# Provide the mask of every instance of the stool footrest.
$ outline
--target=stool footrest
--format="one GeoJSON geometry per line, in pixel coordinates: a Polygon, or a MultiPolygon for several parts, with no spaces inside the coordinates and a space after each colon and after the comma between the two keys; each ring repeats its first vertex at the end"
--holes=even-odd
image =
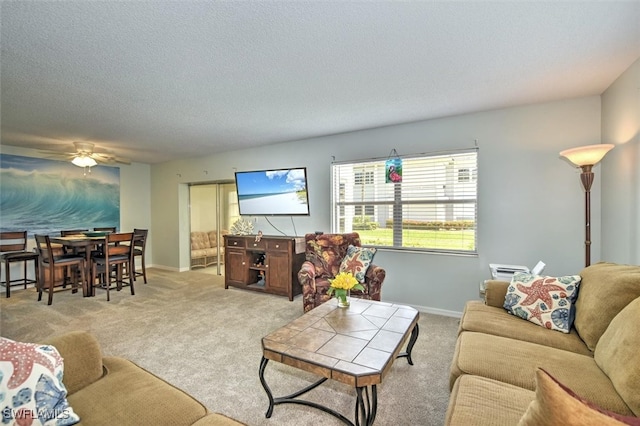
{"type": "MultiPolygon", "coordinates": [[[[29,284],[37,284],[37,280],[31,279],[24,279],[20,278],[18,279],[14,279],[10,280],[10,286],[15,286],[29,284]]],[[[6,287],[6,281],[0,281],[0,286],[6,287]]]]}

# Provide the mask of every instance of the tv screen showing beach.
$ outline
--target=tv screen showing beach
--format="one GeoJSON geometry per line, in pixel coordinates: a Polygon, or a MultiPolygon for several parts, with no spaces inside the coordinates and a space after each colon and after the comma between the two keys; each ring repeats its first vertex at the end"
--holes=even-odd
{"type": "Polygon", "coordinates": [[[309,215],[306,175],[306,168],[297,168],[295,169],[265,170],[261,171],[237,172],[235,174],[239,205],[239,211],[241,215],[309,215]]]}

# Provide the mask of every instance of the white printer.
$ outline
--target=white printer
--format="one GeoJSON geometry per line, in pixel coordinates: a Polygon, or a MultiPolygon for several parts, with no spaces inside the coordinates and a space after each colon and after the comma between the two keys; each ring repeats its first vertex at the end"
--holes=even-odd
{"type": "Polygon", "coordinates": [[[546,265],[540,260],[531,271],[528,267],[519,265],[493,264],[493,263],[489,265],[492,279],[506,281],[510,281],[515,273],[520,272],[531,273],[535,275],[539,275],[544,269],[546,265]]]}
{"type": "MultiPolygon", "coordinates": [[[[528,267],[519,265],[494,264],[490,264],[491,279],[496,280],[506,281],[510,282],[514,274],[518,272],[530,272],[533,274],[538,275],[542,273],[546,265],[540,260],[530,271],[528,267]]],[[[483,280],[480,285],[479,293],[481,298],[485,298],[486,282],[488,280],[483,280]]]]}

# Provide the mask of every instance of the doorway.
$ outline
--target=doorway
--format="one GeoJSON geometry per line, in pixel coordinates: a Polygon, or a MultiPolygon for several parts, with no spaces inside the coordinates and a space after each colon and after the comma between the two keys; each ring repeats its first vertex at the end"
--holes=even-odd
{"type": "Polygon", "coordinates": [[[221,182],[218,183],[191,184],[189,190],[191,259],[190,260],[191,270],[224,276],[224,235],[228,234],[231,226],[239,217],[235,182],[221,182]]]}

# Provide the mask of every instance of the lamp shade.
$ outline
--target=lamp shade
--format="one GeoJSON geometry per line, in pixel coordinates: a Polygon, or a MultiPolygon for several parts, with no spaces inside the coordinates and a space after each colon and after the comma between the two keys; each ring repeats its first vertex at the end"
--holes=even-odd
{"type": "Polygon", "coordinates": [[[79,167],[91,167],[97,165],[97,162],[92,158],[86,155],[79,155],[74,158],[71,162],[75,165],[79,167]]]}
{"type": "Polygon", "coordinates": [[[614,144],[598,144],[596,145],[591,145],[569,149],[560,152],[560,155],[566,158],[577,167],[587,166],[588,165],[592,166],[598,163],[605,156],[607,152],[614,148],[614,144]]]}

